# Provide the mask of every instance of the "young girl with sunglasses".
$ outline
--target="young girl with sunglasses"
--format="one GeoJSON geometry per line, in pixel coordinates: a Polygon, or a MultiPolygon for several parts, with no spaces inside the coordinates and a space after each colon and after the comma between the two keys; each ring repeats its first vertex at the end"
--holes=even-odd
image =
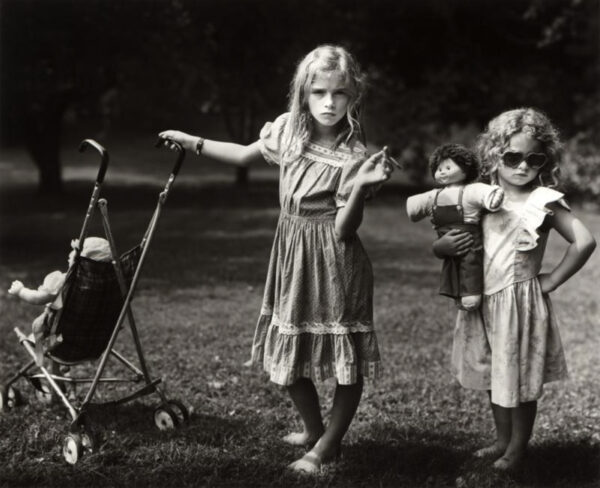
{"type": "Polygon", "coordinates": [[[373,322],[373,279],[371,263],[356,233],[361,223],[365,197],[389,178],[394,162],[384,150],[368,158],[363,140],[359,114],[364,87],[363,76],[353,56],[341,47],[326,45],[313,50],[299,63],[290,89],[289,112],[264,125],[258,141],[248,146],[207,140],[169,129],[159,135],[167,141],[175,141],[190,149],[221,162],[244,164],[262,155],[266,161],[279,166],[281,211],[270,260],[262,307],[255,334],[252,352],[253,362],[261,363],[273,382],[286,387],[303,421],[303,431],[287,435],[282,439],[289,444],[305,447],[310,451],[289,466],[296,472],[317,473],[322,464],[337,457],[342,440],[353,418],[362,394],[363,377],[378,377],[380,370],[380,357],[373,322]],[[331,376],[337,380],[329,424],[324,425],[314,380],[321,381],[331,376]]]}
{"type": "MultiPolygon", "coordinates": [[[[480,312],[459,310],[455,329],[452,359],[453,372],[465,388],[488,390],[497,434],[495,443],[475,452],[475,456],[493,458],[496,470],[512,471],[521,465],[531,434],[544,383],[565,379],[568,374],[556,320],[548,294],[554,291],[582,267],[595,247],[595,240],[583,223],[572,214],[561,193],[554,189],[558,182],[561,147],[557,130],[543,113],[531,108],[521,108],[502,113],[490,122],[485,132],[479,137],[477,146],[482,167],[482,176],[503,188],[505,196],[501,210],[483,217],[484,281],[484,298],[480,312]],[[567,251],[558,265],[549,273],[539,274],[548,234],[554,228],[569,244],[567,251]]],[[[433,246],[437,256],[461,255],[469,248],[470,238],[467,234],[456,234],[440,238],[433,246]]]]}

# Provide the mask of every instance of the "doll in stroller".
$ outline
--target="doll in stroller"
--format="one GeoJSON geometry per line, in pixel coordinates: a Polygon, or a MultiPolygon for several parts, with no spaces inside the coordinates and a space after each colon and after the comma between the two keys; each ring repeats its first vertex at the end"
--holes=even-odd
{"type": "MultiPolygon", "coordinates": [[[[60,292],[65,283],[67,272],[55,270],[49,273],[43,280],[42,284],[36,289],[27,288],[20,280],[13,281],[8,293],[17,297],[27,303],[35,305],[44,305],[44,311],[32,322],[32,333],[27,337],[35,344],[36,356],[36,364],[42,367],[44,356],[44,341],[50,338],[49,329],[52,313],[62,307],[60,292]]],[[[87,237],[84,242],[79,255],[92,260],[102,262],[111,262],[111,256],[109,244],[106,239],[99,237],[87,237]]],[[[74,265],[76,256],[79,250],[79,240],[74,238],[71,242],[71,249],[67,260],[69,269],[74,265]]],[[[49,371],[54,374],[59,374],[59,366],[57,362],[50,360],[49,371]]]]}
{"type": "Polygon", "coordinates": [[[44,312],[33,321],[33,337],[14,327],[20,343],[30,357],[30,361],[19,369],[8,381],[0,385],[0,413],[18,407],[24,401],[14,383],[23,378],[34,387],[38,399],[47,401],[57,399],[66,407],[72,419],[62,445],[63,456],[68,463],[76,464],[83,454],[95,451],[98,447],[98,437],[91,423],[90,405],[121,404],[155,393],[160,397],[160,403],[154,410],[154,423],[161,430],[171,429],[187,421],[190,413],[183,403],[175,399],[168,399],[161,386],[162,378],[152,378],[147,367],[131,304],[143,264],[152,239],[161,210],[184,158],[185,152],[180,148],[174,168],[162,192],[141,243],[122,255],[118,254],[108,217],[107,200],[98,198],[108,164],[108,155],[105,149],[95,141],[87,139],[80,144],[80,152],[91,146],[101,154],[101,164],[79,237],[73,241],[67,273],[56,271],[49,274],[37,290],[27,288],[19,281],[12,282],[9,293],[27,302],[45,305],[44,312]],[[137,384],[133,391],[123,397],[98,402],[96,391],[100,384],[137,384]],[[116,340],[127,321],[137,354],[137,365],[115,349],[116,340]],[[88,229],[96,207],[99,209],[106,238],[88,237],[88,229]],[[109,359],[115,359],[119,366],[131,374],[127,378],[105,370],[109,359]],[[94,364],[95,372],[86,376],[76,375],[74,366],[84,362],[94,364]],[[67,396],[67,388],[88,384],[90,389],[74,398],[67,396]],[[68,376],[61,373],[70,368],[72,373],[68,376]]]}

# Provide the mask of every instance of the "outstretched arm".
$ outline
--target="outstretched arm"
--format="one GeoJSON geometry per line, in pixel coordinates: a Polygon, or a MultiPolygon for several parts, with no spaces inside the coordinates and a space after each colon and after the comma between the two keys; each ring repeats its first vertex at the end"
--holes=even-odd
{"type": "Polygon", "coordinates": [[[543,293],[549,293],[553,291],[565,282],[581,268],[589,258],[596,246],[596,241],[590,232],[580,220],[575,217],[572,213],[561,207],[553,204],[552,209],[554,213],[550,218],[552,227],[566,240],[570,243],[566,252],[562,259],[552,272],[538,276],[543,293]]]}
{"type": "Polygon", "coordinates": [[[28,303],[33,304],[41,305],[45,304],[54,300],[55,296],[45,291],[26,288],[21,281],[15,280],[11,285],[8,291],[9,294],[14,295],[18,297],[22,300],[28,303]]]}
{"type": "MultiPolygon", "coordinates": [[[[259,160],[261,156],[259,141],[247,145],[203,139],[201,154],[211,159],[222,162],[239,166],[244,166],[255,160],[259,160]]],[[[169,146],[169,141],[174,141],[178,143],[185,149],[189,151],[196,152],[197,145],[201,138],[176,130],[167,130],[159,133],[159,137],[165,140],[165,145],[169,146]]]]}

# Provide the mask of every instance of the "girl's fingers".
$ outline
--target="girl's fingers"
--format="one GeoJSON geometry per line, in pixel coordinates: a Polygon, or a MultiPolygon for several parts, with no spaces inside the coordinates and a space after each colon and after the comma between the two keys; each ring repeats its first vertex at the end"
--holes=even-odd
{"type": "Polygon", "coordinates": [[[472,241],[462,241],[459,243],[457,243],[457,248],[462,249],[471,249],[469,248],[473,245],[472,241]]]}
{"type": "Polygon", "coordinates": [[[375,164],[379,164],[384,156],[383,151],[380,151],[376,153],[371,157],[373,163],[375,164]]]}
{"type": "Polygon", "coordinates": [[[473,240],[469,233],[465,235],[457,238],[456,237],[456,242],[459,243],[463,244],[466,243],[472,243],[473,240]]]}
{"type": "Polygon", "coordinates": [[[390,165],[398,169],[402,169],[402,167],[399,162],[389,155],[389,148],[386,144],[378,154],[381,154],[385,163],[390,165]]]}

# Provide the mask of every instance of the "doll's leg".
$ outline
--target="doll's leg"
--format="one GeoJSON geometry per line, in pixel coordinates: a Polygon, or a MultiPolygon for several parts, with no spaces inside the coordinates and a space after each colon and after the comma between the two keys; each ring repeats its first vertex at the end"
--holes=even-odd
{"type": "Polygon", "coordinates": [[[318,472],[322,464],[336,458],[339,454],[342,440],[349,427],[354,416],[362,395],[363,385],[363,377],[359,376],[356,383],[351,385],[337,385],[333,401],[331,412],[331,419],[324,433],[312,449],[301,458],[288,466],[293,470],[308,473],[314,473],[318,472]]]}
{"type": "Polygon", "coordinates": [[[34,319],[32,323],[32,330],[35,342],[37,343],[39,341],[43,338],[44,321],[45,317],[45,312],[34,319]]]}
{"type": "Polygon", "coordinates": [[[35,344],[34,346],[35,352],[35,361],[38,366],[42,366],[43,362],[44,353],[42,343],[44,336],[44,324],[46,316],[46,311],[34,319],[32,326],[32,331],[35,344]]]}
{"type": "Polygon", "coordinates": [[[481,295],[470,295],[468,296],[463,296],[460,301],[462,308],[468,311],[476,310],[480,306],[482,298],[481,295]]]}
{"type": "Polygon", "coordinates": [[[499,459],[505,452],[511,439],[512,425],[512,409],[502,407],[491,402],[490,398],[490,405],[492,410],[497,437],[495,442],[489,446],[480,449],[475,452],[473,456],[480,458],[488,458],[499,459]]]}
{"type": "Polygon", "coordinates": [[[460,290],[461,300],[461,306],[466,310],[471,311],[479,308],[482,300],[483,282],[483,255],[481,249],[473,249],[461,258],[459,269],[460,290]]]}
{"type": "Polygon", "coordinates": [[[320,437],[325,430],[321,414],[318,394],[313,382],[307,378],[300,378],[293,384],[287,387],[290,396],[303,422],[303,432],[292,432],[284,437],[283,441],[293,445],[299,445],[312,447],[320,437]]]}
{"type": "Polygon", "coordinates": [[[494,463],[494,468],[505,471],[513,471],[519,468],[524,458],[526,449],[531,436],[537,412],[537,401],[521,403],[518,407],[511,409],[512,419],[512,426],[510,442],[503,456],[494,463]]]}

